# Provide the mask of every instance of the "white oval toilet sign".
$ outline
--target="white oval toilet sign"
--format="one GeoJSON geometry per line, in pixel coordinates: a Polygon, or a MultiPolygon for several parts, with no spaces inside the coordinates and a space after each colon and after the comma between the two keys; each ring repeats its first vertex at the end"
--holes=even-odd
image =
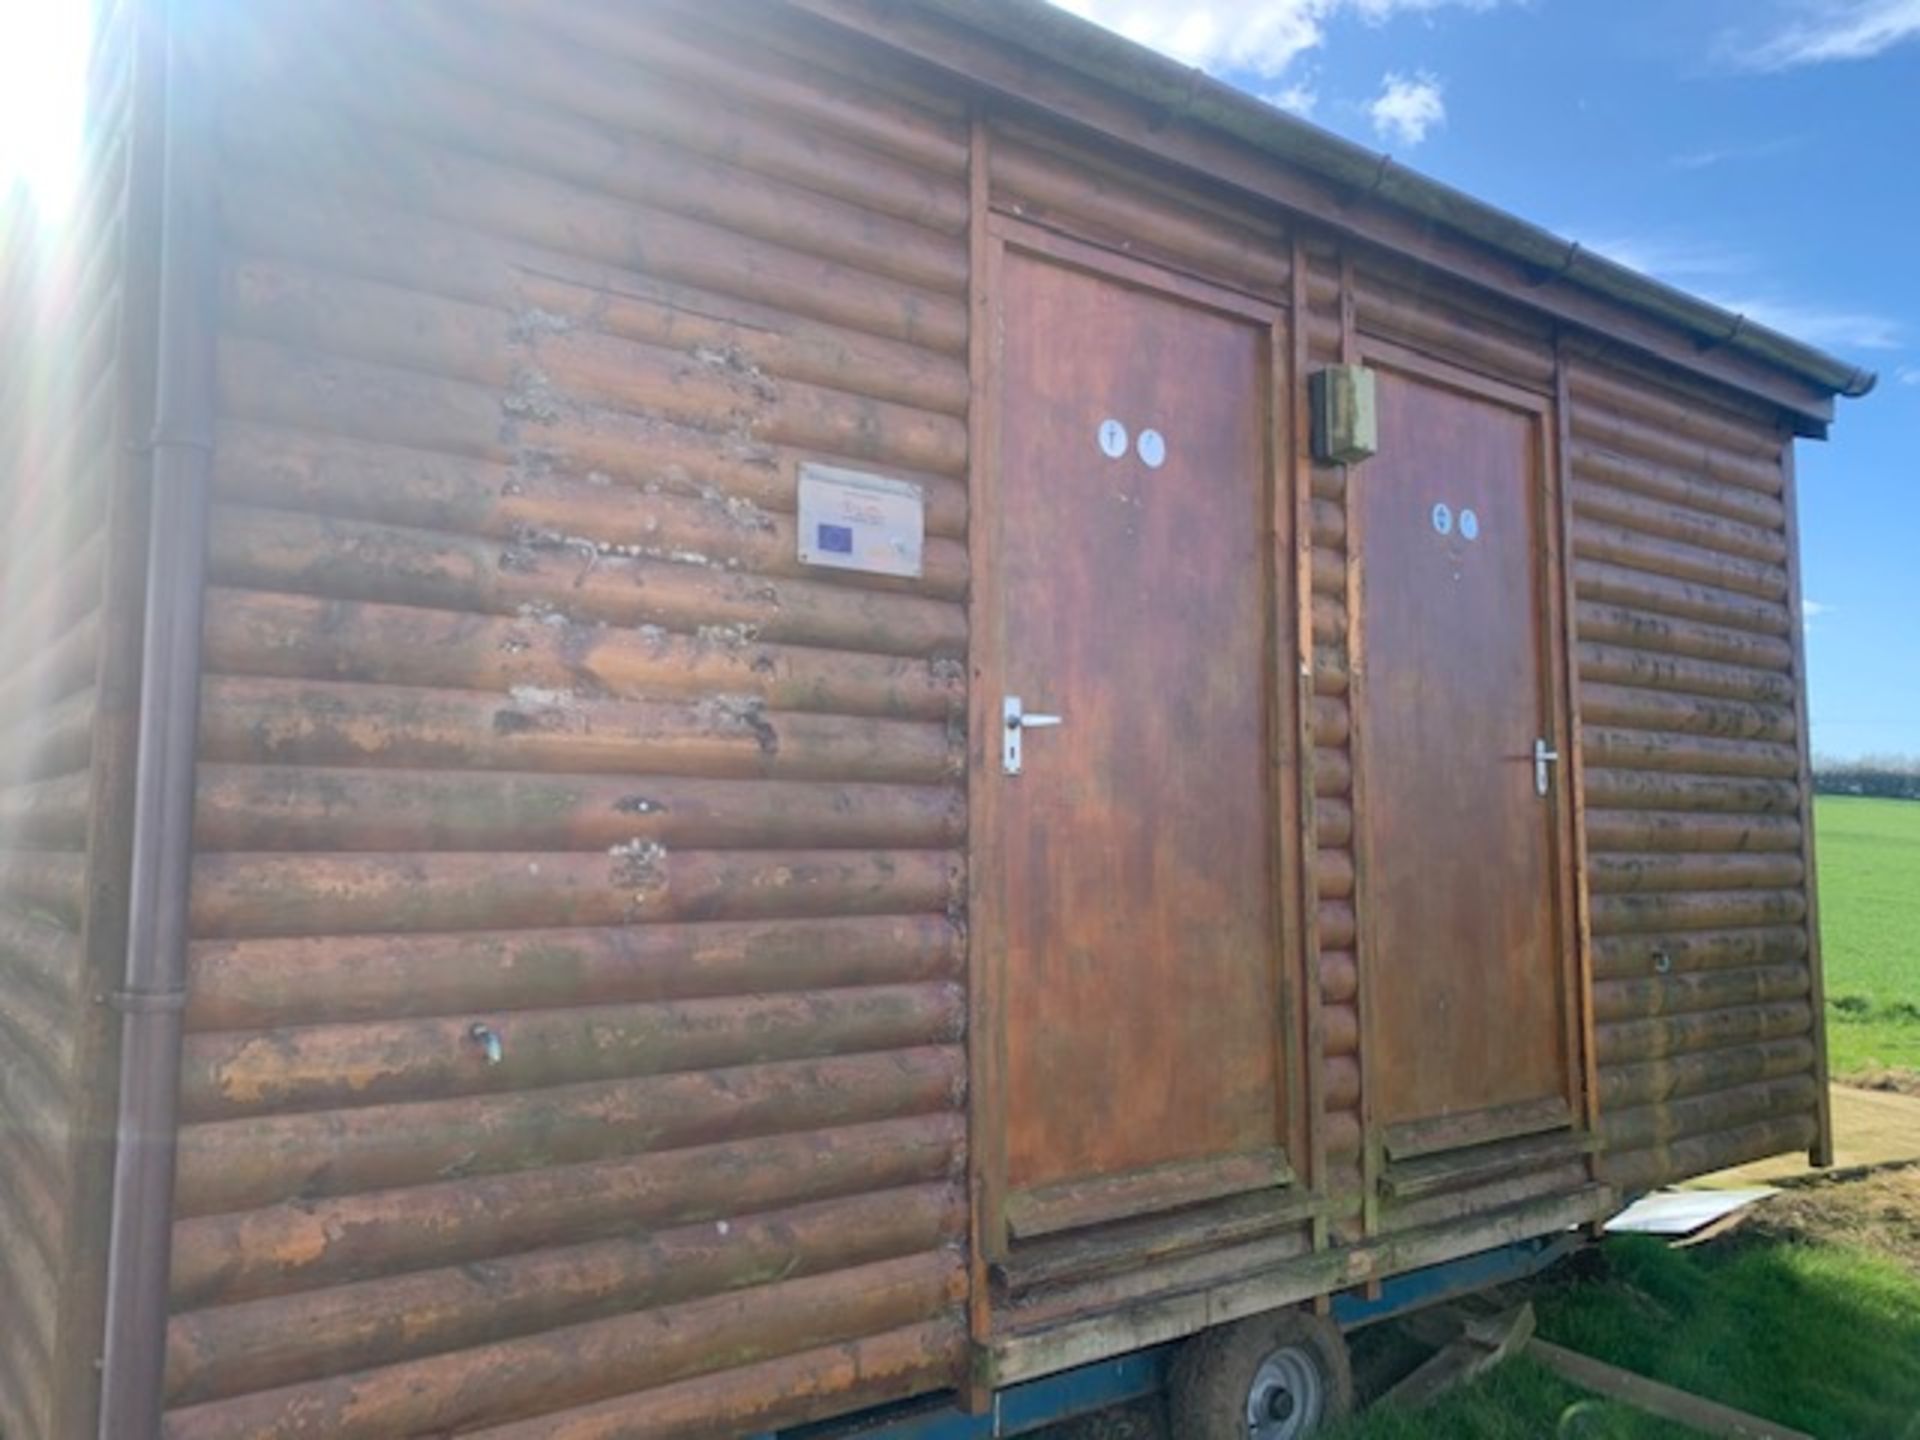
{"type": "Polygon", "coordinates": [[[1118,459],[1125,455],[1128,449],[1129,439],[1127,428],[1117,419],[1107,418],[1100,425],[1097,434],[1099,447],[1104,455],[1111,459],[1118,459]]]}

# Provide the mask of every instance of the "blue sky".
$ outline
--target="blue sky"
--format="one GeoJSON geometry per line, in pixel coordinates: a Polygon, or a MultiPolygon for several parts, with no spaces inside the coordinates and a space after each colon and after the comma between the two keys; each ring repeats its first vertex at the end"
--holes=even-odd
{"type": "Polygon", "coordinates": [[[1814,747],[1820,754],[1920,754],[1920,44],[1920,0],[1189,0],[1061,0],[1064,4],[1430,174],[1624,261],[1880,372],[1881,386],[1865,401],[1841,402],[1831,441],[1802,443],[1799,461],[1814,747]]]}

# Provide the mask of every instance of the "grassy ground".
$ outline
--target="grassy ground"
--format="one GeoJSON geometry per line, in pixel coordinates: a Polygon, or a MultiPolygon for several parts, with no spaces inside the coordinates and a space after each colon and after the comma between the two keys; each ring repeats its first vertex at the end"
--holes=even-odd
{"type": "Polygon", "coordinates": [[[1825,966],[1830,1064],[1835,1077],[1858,1078],[1892,1069],[1920,1074],[1920,802],[1822,795],[1815,801],[1822,942],[1825,966]]]}
{"type": "MultiPolygon", "coordinates": [[[[1652,1237],[1618,1236],[1543,1278],[1531,1291],[1541,1335],[1571,1348],[1828,1440],[1920,1440],[1920,1171],[1810,1187],[1781,1199],[1740,1232],[1705,1246],[1677,1250],[1652,1237]]],[[[1329,1440],[1686,1440],[1693,1432],[1581,1392],[1523,1356],[1413,1416],[1373,1410],[1328,1433],[1329,1440]]],[[[1048,1432],[1048,1440],[1164,1440],[1165,1420],[1157,1404],[1144,1404],[1048,1432]]],[[[1385,1326],[1355,1337],[1356,1375],[1377,1392],[1421,1356],[1385,1326]]]]}
{"type": "MultiPolygon", "coordinates": [[[[1650,1237],[1620,1237],[1608,1242],[1572,1279],[1535,1296],[1541,1334],[1577,1350],[1830,1440],[1916,1440],[1920,1435],[1920,1273],[1892,1259],[1833,1245],[1796,1243],[1776,1233],[1763,1233],[1697,1249],[1675,1250],[1650,1237]]],[[[1586,1397],[1523,1359],[1417,1417],[1370,1414],[1337,1433],[1341,1440],[1412,1440],[1416,1437],[1460,1437],[1465,1440],[1552,1436],[1615,1440],[1675,1440],[1689,1432],[1586,1397]]]]}

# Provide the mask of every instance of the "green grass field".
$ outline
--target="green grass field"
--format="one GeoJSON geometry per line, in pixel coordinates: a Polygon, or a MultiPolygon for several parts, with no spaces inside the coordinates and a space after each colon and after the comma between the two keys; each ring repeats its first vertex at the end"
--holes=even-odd
{"type": "MultiPolygon", "coordinates": [[[[1560,1344],[1829,1440],[1920,1440],[1920,1277],[1893,1261],[1836,1247],[1756,1241],[1677,1251],[1648,1236],[1611,1239],[1573,1278],[1535,1295],[1539,1332],[1560,1344]]],[[[1523,1356],[1433,1407],[1411,1416],[1376,1410],[1330,1433],[1328,1440],[1678,1440],[1694,1433],[1577,1391],[1523,1356]]]]}
{"type": "Polygon", "coordinates": [[[1827,1002],[1830,1067],[1836,1078],[1887,1067],[1920,1071],[1920,802],[1821,795],[1815,802],[1820,916],[1827,1002]]]}

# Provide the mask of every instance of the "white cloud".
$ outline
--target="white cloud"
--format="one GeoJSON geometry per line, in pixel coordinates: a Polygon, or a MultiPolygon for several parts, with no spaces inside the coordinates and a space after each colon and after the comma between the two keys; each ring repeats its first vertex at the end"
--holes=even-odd
{"type": "Polygon", "coordinates": [[[1671,168],[1684,171],[1697,171],[1731,163],[1773,158],[1799,148],[1805,137],[1787,136],[1764,141],[1730,144],[1678,153],[1668,158],[1671,168]]]}
{"type": "Polygon", "coordinates": [[[1297,57],[1324,44],[1327,22],[1340,12],[1349,12],[1371,23],[1380,23],[1397,12],[1429,11],[1452,6],[1477,10],[1491,8],[1502,0],[1188,0],[1053,0],[1058,5],[1183,62],[1212,70],[1244,71],[1267,81],[1281,77],[1297,57]]]}
{"type": "Polygon", "coordinates": [[[1312,116],[1319,102],[1319,93],[1311,81],[1303,79],[1262,97],[1267,103],[1305,118],[1312,116]]]}
{"type": "Polygon", "coordinates": [[[1649,235],[1603,235],[1596,237],[1579,237],[1583,246],[1630,268],[1675,284],[1730,280],[1751,274],[1755,267],[1752,257],[1741,250],[1683,237],[1653,234],[1649,235]]]}
{"type": "Polygon", "coordinates": [[[1895,372],[1895,377],[1899,384],[1911,386],[1920,386],[1920,365],[1900,365],[1895,372]]]}
{"type": "Polygon", "coordinates": [[[1383,140],[1394,140],[1409,146],[1418,145],[1433,128],[1445,122],[1445,109],[1441,83],[1427,71],[1411,76],[1390,72],[1383,77],[1381,92],[1367,107],[1375,131],[1383,140]]]}
{"type": "Polygon", "coordinates": [[[1712,303],[1808,344],[1845,350],[1888,350],[1900,348],[1903,343],[1902,327],[1896,319],[1873,312],[1758,296],[1709,296],[1712,303]]]}
{"type": "Polygon", "coordinates": [[[1895,46],[1920,37],[1920,0],[1797,0],[1794,17],[1761,41],[1728,42],[1736,62],[1750,69],[1777,71],[1810,64],[1872,58],[1895,46]]]}
{"type": "Polygon", "coordinates": [[[1845,351],[1898,349],[1905,343],[1904,326],[1893,317],[1873,311],[1785,298],[1767,285],[1766,266],[1755,256],[1739,249],[1659,235],[1581,239],[1584,246],[1635,270],[1697,294],[1728,311],[1812,345],[1845,351]]]}
{"type": "Polygon", "coordinates": [[[1801,615],[1803,630],[1811,632],[1815,629],[1817,620],[1835,612],[1839,607],[1809,598],[1803,598],[1801,602],[1801,615]]]}
{"type": "Polygon", "coordinates": [[[1263,78],[1276,78],[1284,72],[1296,56],[1319,45],[1324,37],[1323,22],[1338,0],[1207,0],[1191,4],[1168,4],[1158,0],[1054,0],[1067,9],[1185,63],[1211,69],[1226,68],[1249,71],[1263,78]]]}

